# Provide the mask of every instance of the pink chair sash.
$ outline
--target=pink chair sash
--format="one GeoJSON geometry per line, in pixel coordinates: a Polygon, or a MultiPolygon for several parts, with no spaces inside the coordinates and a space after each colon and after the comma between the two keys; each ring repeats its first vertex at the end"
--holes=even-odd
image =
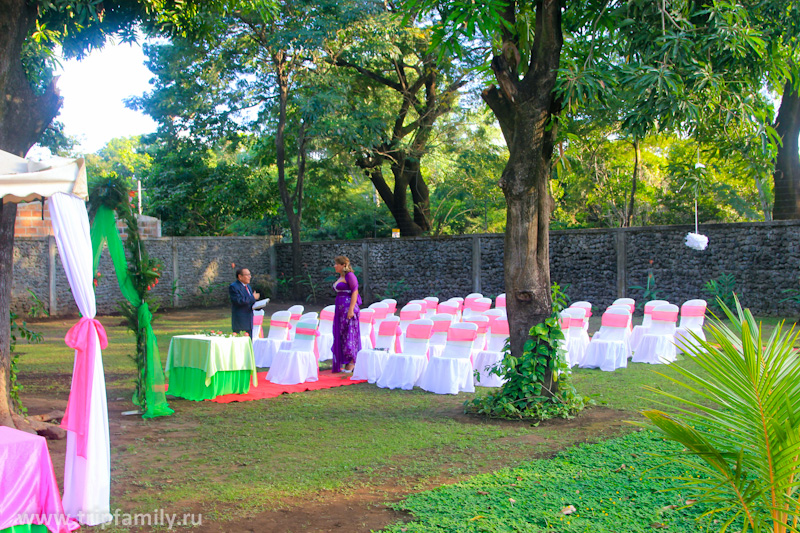
{"type": "Polygon", "coordinates": [[[658,304],[652,304],[652,305],[648,303],[648,304],[645,305],[644,312],[645,315],[652,315],[652,313],[654,309],[658,304]]]}
{"type": "Polygon", "coordinates": [[[478,334],[477,330],[466,329],[456,328],[451,328],[448,332],[447,341],[474,341],[478,334]]]}
{"type": "Polygon", "coordinates": [[[378,335],[383,336],[390,336],[396,333],[397,328],[399,327],[397,321],[385,321],[380,323],[378,330],[378,335]]]}
{"type": "Polygon", "coordinates": [[[507,320],[496,320],[490,328],[490,334],[495,335],[509,335],[509,324],[507,320]]]}
{"type": "Polygon", "coordinates": [[[433,327],[432,325],[414,324],[410,324],[407,329],[406,334],[406,338],[423,339],[429,339],[432,333],[433,327]]]}
{"type": "Polygon", "coordinates": [[[450,329],[451,325],[451,321],[447,320],[438,320],[434,322],[432,332],[446,332],[450,329]]]}
{"type": "Polygon", "coordinates": [[[478,331],[477,329],[478,334],[485,334],[489,327],[490,322],[477,321],[475,322],[468,320],[463,321],[466,323],[473,323],[477,325],[478,327],[478,331]]]}
{"type": "Polygon", "coordinates": [[[603,326],[623,328],[628,326],[629,317],[625,315],[608,313],[604,313],[602,316],[601,323],[603,326]]]}
{"type": "Polygon", "coordinates": [[[454,305],[448,304],[444,304],[444,303],[439,305],[438,310],[439,313],[442,313],[454,315],[458,312],[458,307],[454,305]]]}
{"type": "Polygon", "coordinates": [[[396,302],[386,302],[388,307],[387,315],[389,313],[394,313],[396,310],[396,302]]]}
{"type": "Polygon", "coordinates": [[[299,320],[302,315],[300,314],[291,314],[290,319],[290,321],[295,321],[299,320]]]}
{"type": "Polygon", "coordinates": [[[77,436],[77,455],[86,458],[87,454],[88,433],[94,368],[96,353],[96,346],[91,337],[91,331],[94,330],[99,340],[101,348],[105,349],[108,345],[107,334],[99,320],[83,317],[66,334],[65,341],[68,346],[76,350],[72,384],[65,413],[61,423],[62,428],[74,432],[77,436]]]}
{"type": "Polygon", "coordinates": [[[495,303],[495,307],[498,308],[505,308],[506,306],[506,297],[502,296],[498,296],[495,303]]]}
{"type": "Polygon", "coordinates": [[[566,329],[569,327],[570,323],[570,318],[568,317],[560,317],[559,319],[559,323],[561,330],[566,329]]]}
{"type": "Polygon", "coordinates": [[[706,307],[702,306],[696,306],[683,306],[681,309],[681,316],[688,317],[702,317],[705,315],[706,307]]]}
{"type": "Polygon", "coordinates": [[[652,316],[652,320],[658,321],[669,322],[677,322],[678,316],[678,311],[653,311],[652,316]]]}
{"type": "Polygon", "coordinates": [[[330,321],[334,320],[335,314],[334,312],[333,312],[322,310],[320,314],[320,319],[330,321]]]}
{"type": "Polygon", "coordinates": [[[429,300],[425,300],[426,304],[426,309],[428,310],[432,310],[436,312],[438,306],[438,302],[436,301],[429,300]]]}
{"type": "Polygon", "coordinates": [[[387,308],[377,307],[378,308],[374,308],[375,313],[374,314],[374,319],[377,320],[384,320],[389,314],[391,309],[387,308]]]}
{"type": "Polygon", "coordinates": [[[302,327],[298,327],[296,330],[296,335],[307,336],[312,336],[316,338],[314,338],[313,351],[317,362],[319,362],[319,353],[318,342],[317,338],[321,334],[319,334],[318,330],[309,328],[302,327]]]}
{"type": "Polygon", "coordinates": [[[253,320],[253,325],[259,325],[259,326],[263,324],[264,315],[254,315],[253,320]]]}
{"type": "Polygon", "coordinates": [[[584,324],[584,319],[582,318],[574,317],[570,317],[566,320],[569,320],[569,327],[580,327],[582,328],[584,324]]]}
{"type": "Polygon", "coordinates": [[[479,302],[476,301],[471,304],[470,308],[474,311],[479,312],[483,312],[488,311],[491,307],[491,303],[479,302]]]}
{"type": "Polygon", "coordinates": [[[418,311],[401,311],[399,316],[401,320],[416,320],[422,317],[422,310],[418,311]]]}
{"type": "Polygon", "coordinates": [[[287,321],[271,320],[270,323],[270,327],[285,328],[286,328],[290,327],[290,323],[287,321]]]}

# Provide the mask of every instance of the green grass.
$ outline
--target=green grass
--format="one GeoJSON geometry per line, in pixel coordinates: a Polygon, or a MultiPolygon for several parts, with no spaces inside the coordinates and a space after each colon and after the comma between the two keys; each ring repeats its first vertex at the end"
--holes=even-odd
{"type": "Polygon", "coordinates": [[[680,453],[680,447],[665,441],[652,432],[644,431],[600,443],[573,447],[548,460],[537,460],[489,474],[480,475],[461,483],[409,496],[394,508],[412,513],[415,520],[409,523],[400,523],[386,529],[393,533],[430,533],[527,532],[531,533],[560,532],[642,532],[665,529],[671,532],[718,531],[720,517],[702,516],[709,508],[700,505],[684,507],[693,494],[680,487],[681,483],[667,478],[696,476],[696,472],[674,463],[665,464],[665,456],[680,453]],[[563,512],[570,505],[575,510],[568,515],[563,512]]]}
{"type": "MultiPolygon", "coordinates": [[[[203,511],[204,523],[245,517],[268,510],[304,505],[364,489],[389,499],[491,471],[550,454],[588,439],[597,440],[621,432],[619,419],[638,419],[637,410],[655,406],[656,396],[641,389],[644,383],[676,392],[676,386],[655,371],[671,374],[670,367],[633,364],[626,369],[611,373],[588,370],[574,370],[576,389],[594,398],[598,405],[621,411],[590,427],[547,422],[537,428],[526,422],[488,421],[463,415],[462,403],[475,395],[441,396],[419,391],[390,391],[363,384],[292,395],[261,401],[225,404],[169,399],[174,416],[149,420],[118,415],[120,410],[129,409],[135,371],[131,358],[134,338],[121,324],[122,317],[100,317],[109,335],[109,346],[103,353],[109,400],[117,406],[110,418],[112,454],[112,508],[128,513],[147,512],[157,508],[176,513],[203,511]]],[[[42,345],[18,344],[23,398],[68,398],[74,354],[64,343],[64,335],[75,320],[47,320],[29,324],[45,336],[42,345]]],[[[164,363],[171,336],[209,329],[230,330],[228,309],[200,309],[160,315],[154,325],[164,363]]]]}

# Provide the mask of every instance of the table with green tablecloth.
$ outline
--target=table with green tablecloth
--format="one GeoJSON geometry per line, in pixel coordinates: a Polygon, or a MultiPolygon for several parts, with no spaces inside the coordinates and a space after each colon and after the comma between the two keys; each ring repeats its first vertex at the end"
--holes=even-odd
{"type": "Polygon", "coordinates": [[[244,394],[249,392],[251,384],[257,386],[256,367],[250,337],[234,337],[195,335],[174,336],[171,341],[165,371],[168,377],[168,394],[196,401],[211,399],[224,394],[244,394]]]}

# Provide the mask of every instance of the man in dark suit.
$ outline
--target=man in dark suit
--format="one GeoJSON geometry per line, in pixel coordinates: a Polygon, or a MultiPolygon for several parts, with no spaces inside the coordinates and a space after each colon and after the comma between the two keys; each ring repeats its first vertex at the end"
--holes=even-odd
{"type": "Polygon", "coordinates": [[[233,332],[247,332],[252,338],[253,316],[253,311],[252,307],[260,295],[253,292],[249,286],[251,275],[249,270],[245,268],[237,268],[236,273],[237,280],[229,286],[229,294],[231,302],[231,320],[233,332]]]}

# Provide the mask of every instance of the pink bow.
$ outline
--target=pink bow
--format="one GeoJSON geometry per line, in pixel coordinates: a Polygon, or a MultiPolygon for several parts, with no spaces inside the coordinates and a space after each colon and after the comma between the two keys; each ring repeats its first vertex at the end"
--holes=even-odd
{"type": "Polygon", "coordinates": [[[61,427],[77,434],[77,455],[86,458],[87,453],[88,433],[90,414],[91,398],[96,345],[93,341],[92,330],[97,335],[102,349],[106,348],[108,344],[107,334],[103,326],[97,319],[83,317],[66,334],[65,341],[68,346],[76,350],[76,357],[74,367],[72,385],[64,418],[62,420],[61,427]]]}

